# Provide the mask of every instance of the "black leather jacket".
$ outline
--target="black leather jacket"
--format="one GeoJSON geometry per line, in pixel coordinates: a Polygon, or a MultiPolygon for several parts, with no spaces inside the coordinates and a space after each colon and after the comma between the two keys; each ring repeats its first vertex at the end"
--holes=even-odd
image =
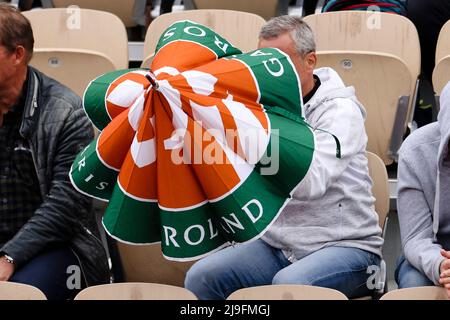
{"type": "Polygon", "coordinates": [[[25,105],[20,133],[27,142],[32,152],[43,202],[28,221],[13,238],[0,249],[15,259],[15,264],[19,267],[25,264],[49,246],[57,244],[68,244],[79,260],[84,278],[88,286],[109,282],[109,271],[106,253],[101,242],[96,234],[98,231],[91,200],[77,192],[72,186],[68,174],[76,156],[93,138],[93,129],[83,110],[80,98],[71,90],[33,68],[29,66],[25,105]]]}

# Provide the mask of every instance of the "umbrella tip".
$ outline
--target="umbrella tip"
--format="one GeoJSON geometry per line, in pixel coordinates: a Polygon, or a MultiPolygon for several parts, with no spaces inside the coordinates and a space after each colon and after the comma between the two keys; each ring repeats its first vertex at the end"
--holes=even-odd
{"type": "Polygon", "coordinates": [[[159,85],[156,80],[156,77],[150,69],[146,75],[145,75],[148,80],[152,86],[156,89],[158,89],[159,85]]]}

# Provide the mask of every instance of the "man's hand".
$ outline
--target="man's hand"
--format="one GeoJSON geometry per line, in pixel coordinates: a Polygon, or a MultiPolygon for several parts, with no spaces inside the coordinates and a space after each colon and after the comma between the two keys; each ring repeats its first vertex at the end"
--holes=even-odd
{"type": "Polygon", "coordinates": [[[4,256],[0,257],[0,281],[7,281],[11,278],[14,273],[14,266],[13,264],[8,262],[4,256]]]}
{"type": "Polygon", "coordinates": [[[440,278],[439,283],[445,287],[447,295],[450,299],[450,251],[441,250],[441,255],[446,259],[441,262],[440,269],[440,278]]]}

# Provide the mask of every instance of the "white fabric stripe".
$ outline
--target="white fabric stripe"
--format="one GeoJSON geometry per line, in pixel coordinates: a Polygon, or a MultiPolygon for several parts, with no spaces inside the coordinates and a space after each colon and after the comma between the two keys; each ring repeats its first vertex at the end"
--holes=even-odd
{"type": "Polygon", "coordinates": [[[175,76],[181,73],[175,68],[166,66],[156,70],[154,73],[155,76],[157,76],[162,73],[166,73],[172,76],[175,76]]]}
{"type": "Polygon", "coordinates": [[[137,139],[137,132],[131,146],[131,154],[134,161],[137,167],[142,168],[151,164],[156,161],[156,147],[155,138],[140,142],[137,139]]]}
{"type": "Polygon", "coordinates": [[[186,78],[188,83],[192,89],[195,93],[207,96],[214,92],[214,86],[218,80],[217,78],[207,73],[194,70],[189,70],[191,71],[186,71],[181,74],[186,78]]]}
{"type": "Polygon", "coordinates": [[[264,154],[267,148],[270,138],[270,137],[256,116],[242,103],[232,100],[232,96],[230,94],[226,100],[222,100],[230,112],[234,119],[237,127],[239,140],[245,156],[246,161],[252,164],[256,164],[264,154]]]}
{"type": "Polygon", "coordinates": [[[160,91],[166,99],[170,107],[173,114],[172,122],[174,127],[177,131],[173,134],[171,138],[166,139],[164,142],[166,149],[175,149],[179,147],[183,142],[184,133],[186,132],[188,124],[188,117],[186,113],[181,109],[182,105],[180,94],[177,90],[172,87],[167,80],[158,81],[159,85],[158,91],[160,91]]]}
{"type": "Polygon", "coordinates": [[[194,118],[196,121],[201,123],[202,127],[209,131],[210,134],[215,137],[215,139],[225,144],[226,144],[225,135],[225,131],[221,116],[217,106],[203,106],[196,103],[190,100],[190,104],[192,108],[194,118]]]}
{"type": "Polygon", "coordinates": [[[107,101],[121,107],[125,108],[130,107],[133,102],[144,92],[144,86],[141,84],[130,80],[126,80],[120,84],[107,96],[107,101]]]}
{"type": "Polygon", "coordinates": [[[144,94],[141,94],[136,100],[133,104],[128,114],[128,120],[131,126],[134,130],[135,131],[137,131],[140,123],[142,119],[144,112],[144,106],[145,98],[144,94]]]}

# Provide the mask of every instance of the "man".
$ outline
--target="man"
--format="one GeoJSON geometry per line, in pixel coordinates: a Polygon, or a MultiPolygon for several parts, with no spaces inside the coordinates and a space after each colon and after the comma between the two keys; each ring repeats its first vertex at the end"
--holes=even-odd
{"type": "Polygon", "coordinates": [[[306,120],[313,128],[319,128],[327,131],[314,130],[316,149],[311,167],[304,180],[294,192],[292,198],[278,218],[261,239],[227,248],[198,261],[187,273],[185,285],[201,299],[224,299],[235,290],[245,287],[273,284],[299,284],[321,286],[339,290],[351,298],[370,294],[368,267],[379,264],[383,242],[371,190],[371,183],[365,151],[367,140],[364,125],[365,111],[355,97],[353,88],[346,88],[336,72],[329,68],[314,70],[316,63],[315,44],[313,34],[309,26],[296,16],[281,16],[271,20],[261,29],[259,47],[275,47],[288,54],[300,76],[306,120]],[[342,152],[341,160],[336,158],[336,143],[330,132],[340,140],[342,152]]]}
{"type": "Polygon", "coordinates": [[[396,272],[396,279],[400,288],[423,286],[444,285],[450,298],[450,202],[448,196],[450,189],[450,156],[449,152],[450,132],[450,84],[447,85],[442,92],[440,100],[441,108],[437,122],[425,126],[413,132],[404,142],[399,152],[398,181],[398,211],[404,256],[400,257],[396,272]]]}
{"type": "Polygon", "coordinates": [[[93,130],[81,106],[80,98],[67,88],[27,65],[32,57],[34,40],[30,23],[17,9],[5,4],[0,4],[0,281],[11,281],[33,285],[42,290],[49,299],[66,299],[72,297],[81,286],[108,282],[108,270],[106,254],[101,243],[89,229],[96,226],[91,210],[91,202],[72,188],[68,174],[75,155],[93,139],[93,130]]]}

